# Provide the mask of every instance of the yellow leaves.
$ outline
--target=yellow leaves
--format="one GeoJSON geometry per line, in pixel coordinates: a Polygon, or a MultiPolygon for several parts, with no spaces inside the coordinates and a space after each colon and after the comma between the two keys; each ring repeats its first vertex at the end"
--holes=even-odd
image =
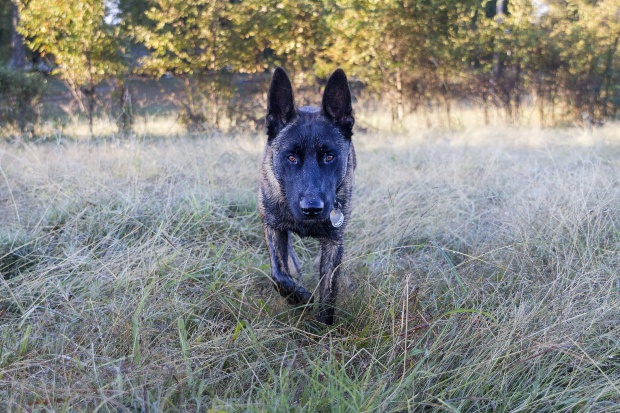
{"type": "Polygon", "coordinates": [[[118,42],[119,32],[106,25],[104,21],[105,7],[102,1],[98,0],[64,1],[46,0],[30,0],[22,7],[20,32],[27,38],[28,45],[32,48],[52,55],[58,67],[55,71],[60,77],[74,79],[79,85],[83,82],[98,82],[105,78],[126,70],[120,59],[121,47],[118,42]]]}

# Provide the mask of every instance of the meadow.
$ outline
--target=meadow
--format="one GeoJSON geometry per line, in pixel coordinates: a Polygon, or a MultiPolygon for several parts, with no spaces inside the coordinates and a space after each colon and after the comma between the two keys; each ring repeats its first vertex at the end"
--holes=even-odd
{"type": "MultiPolygon", "coordinates": [[[[327,327],[315,321],[316,308],[290,308],[271,286],[269,262],[256,205],[257,171],[264,143],[263,134],[136,139],[56,140],[50,143],[0,142],[0,410],[12,412],[289,412],[385,412],[418,411],[483,412],[617,412],[620,408],[620,124],[599,128],[463,127],[456,131],[436,128],[402,133],[371,131],[354,135],[358,157],[353,217],[348,227],[336,326],[327,327]]],[[[311,265],[318,246],[312,240],[294,240],[304,266],[303,285],[312,290],[319,280],[311,265]]]]}

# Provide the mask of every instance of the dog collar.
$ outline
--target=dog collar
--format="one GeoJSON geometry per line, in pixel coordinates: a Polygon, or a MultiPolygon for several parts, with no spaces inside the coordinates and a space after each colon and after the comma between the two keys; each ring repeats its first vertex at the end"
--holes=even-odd
{"type": "Polygon", "coordinates": [[[344,222],[344,215],[341,210],[342,208],[341,204],[336,200],[334,202],[334,207],[330,213],[330,220],[333,227],[337,228],[341,226],[344,222]]]}

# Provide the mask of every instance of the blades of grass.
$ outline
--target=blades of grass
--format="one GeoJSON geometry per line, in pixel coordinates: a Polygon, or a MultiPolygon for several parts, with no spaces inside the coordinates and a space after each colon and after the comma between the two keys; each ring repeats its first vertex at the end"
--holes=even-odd
{"type": "Polygon", "coordinates": [[[448,411],[455,413],[459,413],[460,411],[459,409],[452,404],[439,398],[436,399],[441,403],[441,404],[445,406],[448,411]]]}
{"type": "Polygon", "coordinates": [[[458,273],[456,267],[451,259],[445,251],[443,247],[434,242],[430,243],[437,248],[450,267],[452,274],[459,285],[465,293],[470,293],[468,288],[458,273]]]}
{"type": "Polygon", "coordinates": [[[487,317],[493,321],[494,323],[498,323],[498,321],[493,315],[488,312],[482,310],[465,308],[459,308],[445,312],[438,318],[441,318],[456,314],[469,313],[473,313],[483,315],[487,317]]]}
{"type": "Polygon", "coordinates": [[[186,327],[185,322],[183,317],[179,317],[177,323],[179,339],[183,360],[186,366],[187,375],[188,379],[188,385],[191,387],[193,384],[193,376],[191,370],[191,366],[189,356],[189,352],[188,333],[186,327]]]}
{"type": "Polygon", "coordinates": [[[28,325],[20,342],[18,353],[18,357],[24,355],[27,349],[28,345],[29,338],[31,333],[32,327],[31,325],[28,325]]]}
{"type": "Polygon", "coordinates": [[[233,337],[232,335],[231,340],[233,343],[238,338],[239,334],[243,328],[244,328],[246,323],[245,320],[240,320],[237,324],[233,333],[233,337]]]}
{"type": "Polygon", "coordinates": [[[139,364],[141,359],[140,348],[140,339],[139,335],[140,327],[140,316],[145,305],[146,301],[150,294],[150,293],[154,286],[157,279],[157,277],[152,277],[151,280],[143,294],[137,307],[132,318],[132,333],[133,343],[132,347],[133,351],[133,359],[134,363],[139,364]]]}

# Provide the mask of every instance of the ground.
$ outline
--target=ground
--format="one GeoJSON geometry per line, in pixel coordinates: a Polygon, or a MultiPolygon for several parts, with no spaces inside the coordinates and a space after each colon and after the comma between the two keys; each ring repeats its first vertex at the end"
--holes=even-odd
{"type": "MultiPolygon", "coordinates": [[[[264,143],[263,135],[82,141],[60,140],[48,144],[0,143],[0,409],[11,411],[305,411],[309,412],[438,410],[457,411],[619,411],[620,400],[620,125],[594,129],[483,128],[396,134],[373,132],[354,135],[358,156],[353,218],[348,227],[337,324],[326,328],[315,321],[316,308],[294,309],[270,285],[268,257],[256,208],[257,170],[264,143]]],[[[303,285],[312,290],[319,280],[312,267],[316,243],[297,239],[295,245],[304,263],[303,285]]]]}

